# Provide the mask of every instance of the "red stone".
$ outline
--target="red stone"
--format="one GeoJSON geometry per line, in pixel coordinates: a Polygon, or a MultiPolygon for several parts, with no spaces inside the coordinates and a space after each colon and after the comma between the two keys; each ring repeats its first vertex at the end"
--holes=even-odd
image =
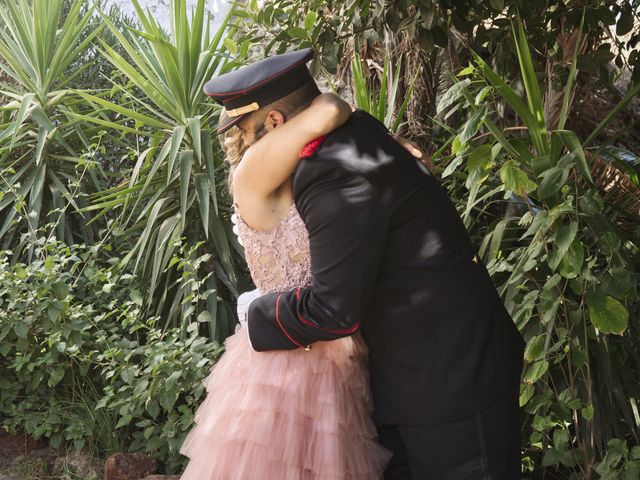
{"type": "Polygon", "coordinates": [[[42,439],[35,439],[28,435],[22,431],[17,431],[16,434],[11,434],[1,429],[0,430],[0,455],[12,460],[19,455],[25,455],[34,450],[42,449],[47,447],[47,443],[42,439]]]}
{"type": "Polygon", "coordinates": [[[138,480],[156,472],[157,467],[157,463],[155,459],[143,453],[126,453],[120,452],[109,456],[105,462],[103,474],[103,480],[138,480]]]}

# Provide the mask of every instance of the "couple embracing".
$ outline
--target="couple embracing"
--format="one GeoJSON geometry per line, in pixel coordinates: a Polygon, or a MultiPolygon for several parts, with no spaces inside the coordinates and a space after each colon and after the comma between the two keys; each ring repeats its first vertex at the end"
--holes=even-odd
{"type": "Polygon", "coordinates": [[[230,163],[236,227],[256,289],[238,298],[238,313],[243,327],[226,340],[226,351],[205,380],[207,396],[196,413],[195,422],[180,451],[190,459],[182,480],[227,480],[516,479],[520,477],[520,428],[518,398],[524,343],[496,291],[486,269],[477,256],[455,208],[433,175],[372,116],[351,107],[334,95],[320,93],[306,66],[314,52],[308,49],[270,57],[214,79],[205,85],[205,92],[225,107],[219,127],[230,163]]]}

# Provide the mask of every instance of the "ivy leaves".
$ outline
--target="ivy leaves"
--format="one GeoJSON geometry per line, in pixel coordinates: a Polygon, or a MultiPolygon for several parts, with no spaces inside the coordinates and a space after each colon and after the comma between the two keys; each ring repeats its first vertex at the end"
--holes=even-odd
{"type": "Polygon", "coordinates": [[[610,333],[622,335],[628,326],[628,313],[625,307],[617,300],[614,297],[607,295],[601,291],[595,291],[587,294],[587,304],[589,308],[589,317],[594,326],[602,333],[610,333]]]}
{"type": "Polygon", "coordinates": [[[107,261],[101,255],[108,247],[88,255],[88,247],[51,242],[41,242],[34,251],[35,261],[28,265],[12,264],[11,252],[0,250],[0,387],[0,415],[5,425],[24,425],[28,434],[44,434],[54,448],[68,442],[81,449],[88,438],[104,449],[100,435],[106,424],[111,443],[112,429],[117,429],[119,438],[128,438],[134,449],[154,451],[163,458],[178,464],[183,460],[178,453],[179,447],[192,425],[193,414],[203,393],[202,379],[222,350],[218,342],[209,342],[198,334],[199,327],[209,322],[205,318],[191,324],[185,333],[179,329],[164,330],[154,327],[155,318],[146,320],[141,314],[142,299],[135,287],[135,277],[123,274],[116,282],[107,261]],[[69,405],[79,405],[78,401],[87,402],[82,408],[69,409],[69,405]],[[83,397],[82,392],[91,392],[91,397],[83,397]]]}
{"type": "Polygon", "coordinates": [[[500,170],[500,178],[506,189],[513,192],[520,197],[524,197],[536,190],[537,186],[536,183],[529,179],[528,175],[511,160],[504,163],[500,170]]]}
{"type": "MultiPolygon", "coordinates": [[[[514,27],[525,95],[515,90],[479,57],[457,75],[465,77],[440,99],[438,114],[444,121],[454,113],[467,119],[459,128],[451,129],[450,161],[442,175],[460,200],[463,221],[479,239],[479,249],[514,320],[527,342],[519,403],[528,416],[529,443],[531,451],[525,461],[537,466],[578,468],[588,462],[595,446],[580,444],[579,438],[595,438],[604,445],[612,432],[638,433],[640,425],[635,419],[635,403],[622,397],[636,398],[640,393],[634,373],[639,367],[629,343],[617,337],[636,334],[629,327],[629,312],[638,306],[637,257],[640,244],[616,225],[616,211],[599,185],[594,184],[585,148],[590,139],[582,141],[561,122],[557,130],[547,131],[537,77],[521,23],[514,27]],[[499,115],[506,103],[524,126],[512,127],[510,117],[499,115]],[[627,420],[624,429],[620,429],[619,418],[627,420]],[[613,369],[622,373],[609,376],[613,369]]],[[[618,444],[609,442],[612,452],[604,463],[615,465],[611,471],[622,471],[624,454],[614,456],[618,444]]],[[[564,93],[570,95],[570,85],[564,93]]]]}
{"type": "Polygon", "coordinates": [[[634,480],[640,477],[640,446],[634,446],[630,449],[626,441],[615,439],[611,439],[607,444],[607,452],[602,462],[596,465],[594,469],[602,478],[607,480],[611,479],[630,480],[634,480]]]}

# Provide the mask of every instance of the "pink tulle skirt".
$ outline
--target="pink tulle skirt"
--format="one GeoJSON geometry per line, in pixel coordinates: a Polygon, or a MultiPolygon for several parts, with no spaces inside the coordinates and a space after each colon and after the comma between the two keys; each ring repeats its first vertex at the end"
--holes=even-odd
{"type": "Polygon", "coordinates": [[[369,415],[372,407],[366,365],[366,347],[359,335],[330,342],[315,343],[311,350],[274,351],[258,353],[251,348],[245,331],[241,330],[226,340],[226,351],[204,382],[208,394],[195,415],[195,424],[179,451],[190,459],[180,480],[379,480],[391,453],[376,442],[376,430],[369,415]]]}

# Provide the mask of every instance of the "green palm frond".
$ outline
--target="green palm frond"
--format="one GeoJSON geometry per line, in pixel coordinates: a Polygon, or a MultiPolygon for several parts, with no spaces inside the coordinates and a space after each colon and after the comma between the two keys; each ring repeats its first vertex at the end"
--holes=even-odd
{"type": "Polygon", "coordinates": [[[218,204],[218,196],[225,190],[220,186],[227,178],[214,127],[219,110],[203,93],[204,83],[227,68],[228,58],[221,47],[223,38],[229,30],[230,11],[217,32],[211,33],[204,0],[199,0],[190,16],[185,1],[172,1],[170,7],[170,30],[165,32],[150,13],[133,0],[141,29],[131,30],[129,38],[103,15],[104,22],[118,40],[128,59],[103,42],[100,49],[105,58],[134,86],[136,97],[130,86],[113,85],[118,95],[132,97],[129,105],[122,105],[102,95],[90,92],[77,92],[80,96],[93,104],[97,110],[123,116],[130,121],[122,125],[98,120],[105,126],[119,131],[135,127],[142,140],[129,181],[94,196],[88,211],[98,211],[98,218],[114,210],[120,212],[118,228],[136,239],[133,248],[121,261],[122,266],[132,263],[141,274],[145,283],[149,308],[166,316],[168,325],[180,321],[183,325],[195,320],[199,312],[206,311],[212,331],[229,333],[230,325],[222,328],[216,321],[233,322],[226,314],[230,307],[217,305],[220,288],[228,290],[233,297],[238,294],[238,255],[232,245],[236,241],[218,204]],[[175,260],[182,240],[191,246],[202,244],[202,251],[213,252],[207,269],[210,298],[197,308],[186,308],[190,296],[188,282],[176,282],[181,274],[175,260]]]}
{"type": "Polygon", "coordinates": [[[69,228],[72,223],[77,226],[89,219],[80,211],[87,195],[100,188],[100,168],[95,158],[100,130],[96,125],[70,117],[70,113],[83,111],[83,105],[68,87],[73,77],[66,74],[70,66],[84,54],[100,32],[102,27],[87,31],[93,12],[92,8],[84,9],[82,0],[72,0],[64,17],[62,13],[63,0],[8,0],[0,5],[0,70],[9,78],[9,83],[0,85],[0,95],[11,100],[1,107],[5,118],[9,119],[0,138],[0,240],[4,246],[15,245],[21,233],[28,231],[33,233],[47,223],[54,222],[60,239],[72,241],[77,237],[87,240],[92,236],[93,228],[69,228]]]}

